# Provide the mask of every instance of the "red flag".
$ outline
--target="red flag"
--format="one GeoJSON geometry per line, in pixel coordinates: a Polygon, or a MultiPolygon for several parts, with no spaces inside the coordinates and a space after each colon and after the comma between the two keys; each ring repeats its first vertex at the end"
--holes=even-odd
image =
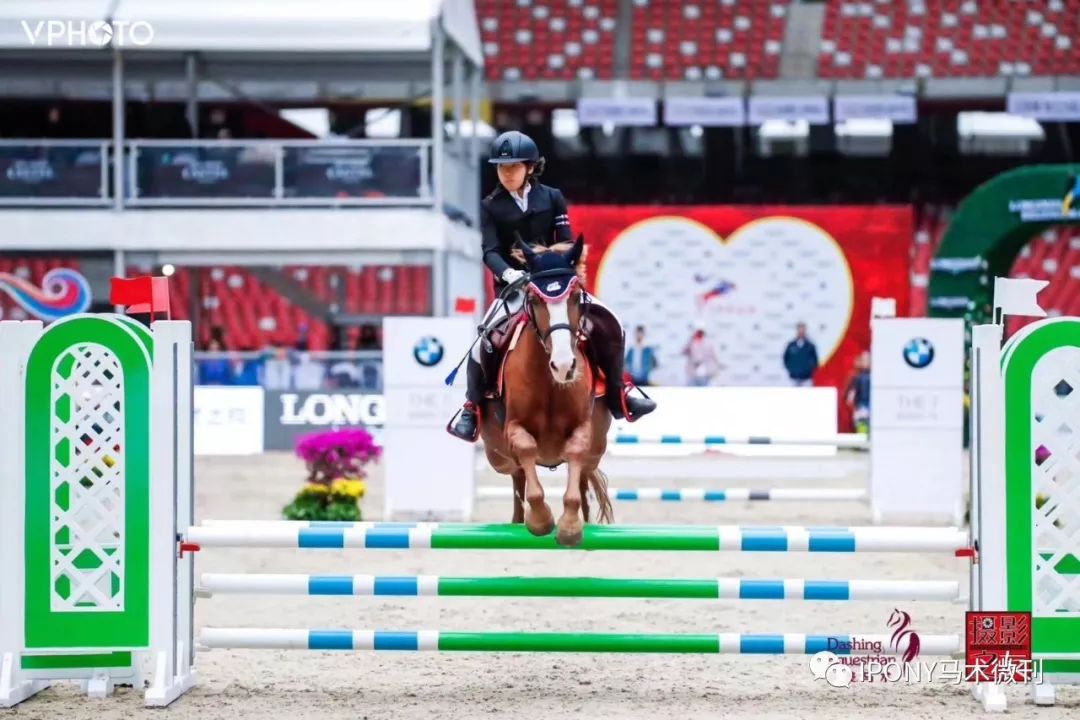
{"type": "Polygon", "coordinates": [[[110,283],[110,301],[115,305],[126,306],[130,314],[147,313],[153,316],[160,312],[168,318],[170,314],[170,302],[167,277],[155,277],[145,276],[136,278],[111,278],[110,283]]]}
{"type": "Polygon", "coordinates": [[[474,314],[476,311],[476,299],[472,297],[457,297],[455,300],[454,312],[461,314],[474,314]]]}

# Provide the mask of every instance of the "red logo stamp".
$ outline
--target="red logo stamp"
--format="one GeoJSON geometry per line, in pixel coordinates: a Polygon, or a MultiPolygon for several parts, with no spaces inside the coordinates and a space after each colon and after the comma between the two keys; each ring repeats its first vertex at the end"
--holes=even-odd
{"type": "Polygon", "coordinates": [[[1031,682],[1032,665],[1031,612],[970,612],[966,614],[966,661],[969,681],[982,682],[1031,682]]]}

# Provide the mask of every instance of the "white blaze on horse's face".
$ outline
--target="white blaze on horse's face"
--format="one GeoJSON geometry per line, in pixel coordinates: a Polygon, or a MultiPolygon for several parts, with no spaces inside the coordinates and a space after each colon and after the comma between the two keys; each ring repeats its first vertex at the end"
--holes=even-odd
{"type": "Polygon", "coordinates": [[[566,384],[574,381],[578,370],[574,348],[575,336],[570,327],[568,295],[561,299],[547,304],[549,319],[549,327],[554,329],[550,335],[550,348],[549,367],[556,384],[566,384]]]}

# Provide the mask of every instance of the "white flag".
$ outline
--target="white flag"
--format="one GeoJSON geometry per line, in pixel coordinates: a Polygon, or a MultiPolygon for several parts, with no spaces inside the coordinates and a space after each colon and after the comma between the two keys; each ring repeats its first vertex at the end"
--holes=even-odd
{"type": "Polygon", "coordinates": [[[994,290],[994,306],[1000,309],[1003,315],[1011,315],[1035,317],[1046,317],[1047,313],[1038,303],[1037,294],[1050,283],[1045,280],[1003,278],[997,277],[995,281],[994,290]]]}

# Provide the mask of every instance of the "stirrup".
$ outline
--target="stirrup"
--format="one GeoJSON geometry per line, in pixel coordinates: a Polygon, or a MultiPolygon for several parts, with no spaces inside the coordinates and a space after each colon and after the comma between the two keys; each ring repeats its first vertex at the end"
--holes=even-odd
{"type": "Polygon", "coordinates": [[[479,439],[483,417],[479,405],[468,402],[454,414],[446,425],[446,432],[453,437],[463,440],[467,442],[474,443],[479,439]],[[454,432],[453,428],[459,418],[471,403],[472,411],[476,416],[476,422],[473,436],[470,438],[463,437],[454,432]]]}
{"type": "Polygon", "coordinates": [[[627,422],[632,423],[636,422],[641,417],[633,415],[629,410],[628,401],[630,393],[635,390],[641,394],[647,401],[652,399],[638,386],[633,381],[629,373],[624,373],[623,382],[620,395],[620,404],[622,411],[623,417],[627,422]]]}

